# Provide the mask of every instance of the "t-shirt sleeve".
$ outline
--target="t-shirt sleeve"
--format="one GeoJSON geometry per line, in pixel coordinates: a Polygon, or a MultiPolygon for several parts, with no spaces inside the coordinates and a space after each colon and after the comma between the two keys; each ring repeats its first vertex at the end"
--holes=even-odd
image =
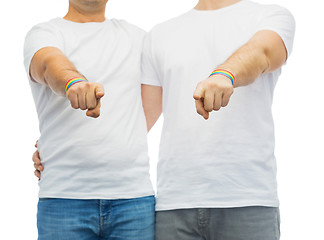
{"type": "Polygon", "coordinates": [[[285,45],[287,52],[288,56],[290,56],[293,47],[293,43],[295,32],[295,21],[293,15],[286,9],[282,7],[275,5],[268,5],[265,10],[265,11],[262,15],[261,19],[258,23],[257,27],[257,31],[264,30],[271,30],[277,33],[282,39],[285,45]]]}
{"type": "Polygon", "coordinates": [[[154,60],[153,56],[152,39],[151,33],[147,33],[145,37],[143,47],[141,63],[142,77],[142,84],[157,86],[161,86],[162,85],[160,80],[159,79],[154,60]]]}
{"type": "Polygon", "coordinates": [[[54,26],[49,25],[43,23],[35,26],[28,32],[25,39],[24,48],[24,63],[26,72],[30,80],[29,70],[31,61],[35,53],[39,50],[45,47],[55,47],[61,50],[63,49],[63,43],[59,36],[59,34],[58,30],[56,30],[54,26]]]}

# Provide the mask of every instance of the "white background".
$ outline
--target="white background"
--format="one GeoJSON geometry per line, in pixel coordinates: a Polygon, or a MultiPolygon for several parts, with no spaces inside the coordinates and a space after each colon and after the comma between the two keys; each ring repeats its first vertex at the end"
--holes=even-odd
{"type": "MultiPolygon", "coordinates": [[[[293,53],[284,69],[276,89],[273,109],[276,126],[276,153],[278,164],[279,195],[281,200],[282,240],[324,240],[324,197],[323,192],[324,178],[323,165],[324,157],[323,148],[324,118],[323,109],[324,99],[323,95],[324,85],[323,71],[324,38],[323,29],[324,21],[323,8],[319,0],[298,1],[292,0],[254,0],[263,3],[276,3],[288,8],[296,18],[297,28],[293,53]]],[[[23,66],[22,50],[25,33],[35,24],[56,17],[65,15],[68,5],[68,0],[2,0],[0,6],[0,37],[1,108],[1,117],[0,132],[1,136],[0,213],[0,239],[37,239],[36,218],[36,210],[38,186],[36,177],[34,177],[31,156],[34,150],[34,142],[39,137],[37,116],[29,87],[23,66]]],[[[195,6],[198,0],[109,0],[106,17],[124,19],[145,29],[150,30],[156,24],[183,13],[195,6]]],[[[149,142],[153,182],[155,179],[155,170],[162,119],[158,123],[149,135],[149,142]]]]}

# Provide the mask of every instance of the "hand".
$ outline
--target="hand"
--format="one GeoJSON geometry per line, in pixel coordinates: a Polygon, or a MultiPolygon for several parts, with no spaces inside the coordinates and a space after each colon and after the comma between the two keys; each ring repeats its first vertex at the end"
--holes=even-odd
{"type": "Polygon", "coordinates": [[[213,75],[205,80],[200,82],[197,86],[193,96],[195,100],[196,105],[197,113],[203,116],[207,120],[209,117],[209,113],[213,110],[218,111],[222,107],[224,107],[228,105],[230,98],[233,93],[233,86],[231,80],[226,77],[222,75],[213,75]]]}
{"type": "Polygon", "coordinates": [[[71,86],[68,90],[66,94],[67,97],[70,101],[72,107],[76,109],[87,110],[86,115],[90,117],[96,118],[100,116],[100,109],[101,105],[100,100],[104,95],[104,89],[102,85],[98,83],[88,82],[80,82],[71,86]]]}
{"type": "MultiPolygon", "coordinates": [[[[34,173],[37,178],[38,176],[38,180],[40,180],[41,175],[41,171],[45,170],[44,169],[43,164],[42,166],[38,150],[36,150],[33,155],[32,157],[33,163],[34,161],[34,166],[35,170],[34,173]]],[[[38,140],[35,145],[36,149],[37,148],[38,140]]]]}

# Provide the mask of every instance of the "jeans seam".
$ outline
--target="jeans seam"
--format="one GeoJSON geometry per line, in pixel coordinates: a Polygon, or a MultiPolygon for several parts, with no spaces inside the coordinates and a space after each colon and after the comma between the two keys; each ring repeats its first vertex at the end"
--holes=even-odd
{"type": "Polygon", "coordinates": [[[102,234],[102,218],[101,214],[102,208],[102,204],[101,200],[98,200],[98,229],[99,227],[98,231],[99,229],[98,234],[98,239],[100,239],[102,234]]]}

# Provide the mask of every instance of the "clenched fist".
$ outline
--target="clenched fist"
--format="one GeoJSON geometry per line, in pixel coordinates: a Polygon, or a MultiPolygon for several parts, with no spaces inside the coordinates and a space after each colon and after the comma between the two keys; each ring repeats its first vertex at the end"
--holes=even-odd
{"type": "Polygon", "coordinates": [[[104,89],[102,85],[98,83],[90,82],[78,82],[70,87],[66,93],[67,98],[70,100],[71,106],[75,109],[87,110],[86,115],[90,117],[96,118],[100,116],[100,106],[101,108],[100,100],[104,95],[104,89]]]}
{"type": "Polygon", "coordinates": [[[207,120],[209,117],[209,112],[214,111],[212,110],[218,111],[222,107],[224,107],[228,105],[230,98],[233,93],[233,87],[232,83],[230,79],[222,75],[213,75],[205,80],[200,82],[197,86],[193,96],[195,100],[197,113],[203,116],[207,120]]]}

